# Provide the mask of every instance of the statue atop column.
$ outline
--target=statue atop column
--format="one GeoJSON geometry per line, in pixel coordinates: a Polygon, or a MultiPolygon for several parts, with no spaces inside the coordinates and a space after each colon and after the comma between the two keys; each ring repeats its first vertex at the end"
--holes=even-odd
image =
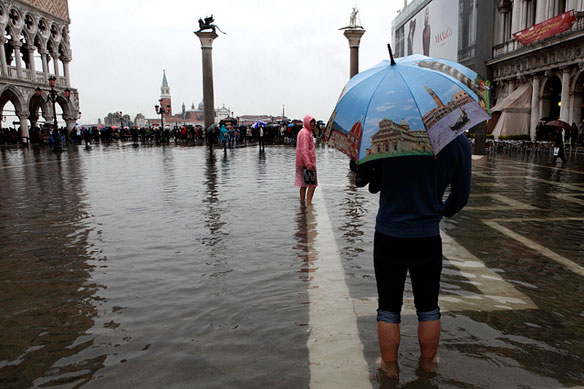
{"type": "Polygon", "coordinates": [[[199,18],[198,22],[199,26],[199,30],[196,32],[200,32],[206,30],[211,30],[214,34],[218,29],[221,33],[226,34],[216,25],[212,23],[215,21],[213,15],[203,18],[205,19],[199,18]]]}
{"type": "Polygon", "coordinates": [[[361,38],[366,31],[360,24],[359,10],[355,7],[353,7],[351,12],[349,26],[338,29],[344,31],[343,33],[348,40],[349,45],[350,49],[350,78],[351,78],[358,73],[358,52],[361,38]]]}
{"type": "Polygon", "coordinates": [[[341,28],[338,30],[355,29],[363,29],[363,28],[360,24],[360,17],[358,16],[359,12],[357,8],[353,7],[351,12],[349,25],[346,27],[341,28]],[[359,17],[359,23],[357,20],[359,17]]]}
{"type": "Polygon", "coordinates": [[[350,22],[349,26],[355,28],[353,27],[357,27],[357,19],[358,11],[356,7],[353,7],[352,12],[350,18],[350,22]]]}

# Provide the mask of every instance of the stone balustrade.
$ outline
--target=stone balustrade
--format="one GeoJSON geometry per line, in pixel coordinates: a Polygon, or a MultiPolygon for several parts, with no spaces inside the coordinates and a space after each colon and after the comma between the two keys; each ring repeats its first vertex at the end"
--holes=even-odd
{"type": "MultiPolygon", "coordinates": [[[[36,71],[33,78],[33,76],[30,69],[21,69],[23,78],[21,79],[26,81],[30,81],[36,84],[39,83],[44,84],[48,84],[45,78],[45,74],[41,71],[36,71]]],[[[17,68],[14,66],[8,66],[8,78],[18,79],[17,68]]],[[[57,86],[62,87],[68,87],[68,79],[61,75],[57,86]]],[[[49,77],[54,74],[48,74],[49,77]]]]}

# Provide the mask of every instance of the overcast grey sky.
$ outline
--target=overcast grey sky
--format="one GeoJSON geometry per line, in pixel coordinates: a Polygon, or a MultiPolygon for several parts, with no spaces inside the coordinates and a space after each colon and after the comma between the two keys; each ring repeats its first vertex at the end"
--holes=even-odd
{"type": "Polygon", "coordinates": [[[339,29],[348,25],[352,7],[357,6],[361,23],[367,31],[361,39],[360,56],[360,70],[364,70],[389,57],[386,45],[391,41],[391,23],[403,5],[403,0],[296,0],[292,1],[228,0],[201,1],[197,0],[98,0],[71,0],[68,5],[71,19],[70,32],[74,60],[70,64],[72,86],[79,90],[80,98],[81,123],[94,123],[109,112],[121,111],[132,116],[142,112],[147,118],[156,118],[154,106],[159,98],[163,72],[165,68],[172,96],[173,112],[179,112],[184,101],[188,108],[194,103],[196,107],[202,100],[202,63],[200,41],[192,32],[198,29],[197,18],[213,14],[217,25],[227,34],[219,34],[213,45],[213,62],[215,102],[216,109],[224,104],[236,115],[253,114],[280,115],[284,104],[287,117],[302,118],[306,113],[327,120],[349,75],[349,49],[347,40],[339,29]]]}

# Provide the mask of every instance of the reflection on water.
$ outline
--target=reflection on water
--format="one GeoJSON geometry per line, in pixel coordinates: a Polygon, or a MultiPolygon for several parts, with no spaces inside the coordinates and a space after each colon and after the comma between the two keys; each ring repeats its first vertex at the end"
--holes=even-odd
{"type": "MultiPolygon", "coordinates": [[[[364,241],[363,237],[364,233],[363,228],[364,224],[370,221],[364,219],[366,212],[363,203],[366,194],[367,188],[357,188],[354,183],[355,173],[348,171],[346,180],[347,185],[344,191],[344,195],[343,202],[340,207],[345,215],[345,224],[338,229],[343,233],[347,245],[343,247],[343,251],[347,260],[349,261],[357,258],[364,253],[363,246],[364,241]]],[[[360,267],[355,263],[356,269],[360,267]]]]}
{"type": "MultiPolygon", "coordinates": [[[[216,162],[216,157],[214,153],[210,152],[207,156],[205,168],[205,176],[206,196],[203,201],[206,207],[203,211],[205,218],[205,225],[210,233],[202,239],[202,243],[207,246],[213,247],[219,245],[223,242],[226,233],[221,230],[225,223],[221,221],[221,217],[223,210],[219,201],[218,172],[216,162]]],[[[213,251],[211,251],[211,255],[213,256],[213,251]]]]}
{"type": "Polygon", "coordinates": [[[80,165],[73,154],[45,159],[46,155],[2,150],[3,165],[0,169],[0,197],[2,201],[0,216],[0,387],[23,387],[37,385],[52,385],[81,384],[88,381],[96,371],[103,367],[106,356],[102,354],[90,359],[78,359],[72,358],[82,350],[92,346],[93,340],[85,335],[93,325],[97,313],[92,296],[100,287],[90,281],[91,259],[99,253],[87,243],[91,227],[91,219],[86,210],[85,189],[80,165]]]}
{"type": "Polygon", "coordinates": [[[294,250],[297,251],[301,262],[299,279],[305,282],[309,282],[310,280],[308,273],[310,268],[311,263],[309,255],[308,227],[307,222],[307,206],[298,202],[296,214],[296,230],[294,236],[297,243],[294,247],[294,250]]]}
{"type": "MultiPolygon", "coordinates": [[[[1,149],[0,164],[0,387],[18,387],[50,385],[101,387],[157,386],[246,387],[307,387],[310,377],[307,348],[308,302],[307,289],[316,263],[309,243],[319,235],[310,211],[298,203],[298,188],[293,187],[294,147],[270,147],[258,155],[256,147],[210,152],[203,147],[126,147],[113,145],[55,155],[40,149],[1,149]]],[[[444,297],[465,297],[466,305],[444,312],[440,373],[429,379],[417,373],[416,315],[404,315],[400,386],[411,387],[440,387],[571,386],[584,384],[584,325],[582,277],[541,253],[487,226],[482,219],[501,218],[500,224],[583,267],[582,219],[564,220],[583,214],[584,165],[570,159],[570,169],[558,169],[532,156],[519,159],[504,157],[488,160],[474,167],[472,208],[442,224],[447,233],[506,283],[531,300],[538,308],[505,310],[505,297],[494,292],[488,307],[472,272],[456,269],[446,261],[443,279],[444,297]],[[504,209],[506,197],[516,204],[504,209]],[[480,210],[495,205],[498,211],[480,210]]],[[[376,293],[371,250],[378,196],[355,187],[344,156],[328,147],[317,147],[320,186],[345,270],[345,278],[355,303],[374,300],[376,293]]],[[[374,385],[378,352],[374,308],[358,317],[359,333],[374,385]]]]}

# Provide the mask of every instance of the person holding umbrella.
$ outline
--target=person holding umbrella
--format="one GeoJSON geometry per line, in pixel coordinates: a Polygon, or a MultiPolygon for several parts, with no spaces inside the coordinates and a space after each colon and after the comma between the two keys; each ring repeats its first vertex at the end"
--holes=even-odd
{"type": "Polygon", "coordinates": [[[554,153],[553,160],[553,164],[555,164],[558,157],[562,160],[562,167],[566,166],[567,162],[565,157],[564,144],[564,139],[563,132],[562,128],[558,127],[556,127],[556,132],[554,146],[553,155],[554,153]]]}
{"type": "Polygon", "coordinates": [[[418,323],[418,340],[420,348],[420,366],[425,372],[434,373],[437,366],[437,353],[441,328],[441,317],[438,302],[443,257],[439,223],[443,217],[452,217],[466,205],[470,194],[472,161],[470,144],[463,132],[490,118],[484,107],[488,107],[482,81],[475,72],[455,62],[416,55],[394,60],[389,45],[391,61],[386,61],[353,77],[345,87],[328,123],[325,137],[331,144],[350,157],[352,170],[356,171],[355,184],[360,187],[369,185],[369,191],[380,195],[375,227],[373,258],[378,295],[377,332],[381,356],[378,361],[380,369],[390,378],[397,378],[401,314],[405,281],[409,272],[411,280],[418,323]],[[443,202],[443,195],[450,185],[450,191],[447,200],[443,202]]]}
{"type": "Polygon", "coordinates": [[[306,115],[303,120],[303,127],[299,132],[297,136],[296,149],[296,160],[295,183],[294,185],[300,187],[300,200],[302,204],[311,204],[312,200],[317,184],[316,157],[313,134],[316,128],[316,119],[310,115],[306,115]],[[308,174],[309,177],[313,176],[314,180],[313,183],[305,181],[305,170],[312,172],[314,174],[308,174]]]}
{"type": "Polygon", "coordinates": [[[265,127],[266,123],[262,121],[257,121],[252,127],[258,129],[259,149],[260,152],[265,150],[264,136],[265,134],[264,125],[265,127]]]}
{"type": "Polygon", "coordinates": [[[390,158],[376,161],[370,166],[364,166],[357,171],[356,186],[364,186],[368,184],[370,193],[380,192],[379,210],[377,214],[374,241],[374,266],[379,298],[378,321],[378,338],[381,352],[380,367],[389,377],[398,377],[398,353],[400,342],[400,322],[405,280],[408,271],[411,279],[418,322],[418,339],[420,347],[420,367],[431,374],[435,371],[438,360],[436,356],[439,342],[441,327],[438,299],[443,256],[439,225],[442,216],[451,217],[465,206],[470,195],[471,173],[471,146],[464,135],[459,135],[455,140],[447,144],[436,156],[421,156],[390,158]],[[446,202],[441,201],[448,184],[452,188],[446,202]]]}

